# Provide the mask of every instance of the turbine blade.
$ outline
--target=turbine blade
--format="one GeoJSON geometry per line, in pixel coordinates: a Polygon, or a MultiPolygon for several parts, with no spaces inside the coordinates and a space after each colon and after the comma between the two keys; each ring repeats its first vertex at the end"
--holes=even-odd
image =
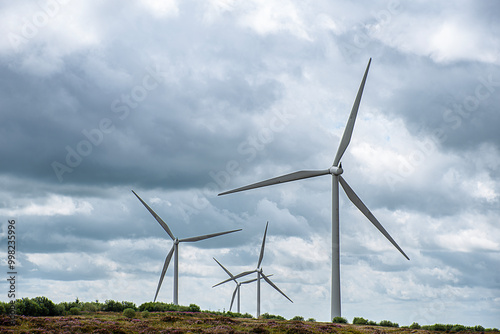
{"type": "Polygon", "coordinates": [[[173,240],[175,240],[175,238],[173,234],[166,223],[144,202],[133,190],[132,191],[134,194],[148,210],[163,228],[171,238],[173,240]]]}
{"type": "Polygon", "coordinates": [[[162,283],[166,272],[168,268],[170,260],[171,260],[174,251],[174,247],[173,245],[167,256],[165,260],[164,264],[160,277],[156,292],[154,299],[154,302],[156,302],[156,299],[160,289],[162,283]]]}
{"type": "Polygon", "coordinates": [[[256,272],[256,270],[251,270],[253,271],[247,271],[234,276],[233,278],[230,278],[223,281],[213,286],[214,287],[224,284],[230,281],[234,281],[239,278],[256,272]]]}
{"type": "Polygon", "coordinates": [[[345,129],[335,158],[332,166],[337,166],[341,158],[348,146],[351,138],[356,118],[360,103],[367,76],[371,61],[371,57],[367,66],[361,83],[353,106],[345,129]]]}
{"type": "MultiPolygon", "coordinates": [[[[256,278],[242,282],[239,283],[241,284],[246,284],[251,283],[257,281],[257,278],[256,278]]],[[[273,274],[272,274],[268,275],[266,276],[269,277],[273,276],[273,274]]]]}
{"type": "Polygon", "coordinates": [[[264,278],[264,280],[276,290],[280,293],[291,302],[293,303],[294,302],[276,286],[268,277],[263,274],[262,273],[262,278],[264,278]]]}
{"type": "Polygon", "coordinates": [[[265,232],[264,234],[259,258],[257,268],[260,268],[261,263],[263,259],[264,254],[265,242],[268,226],[268,221],[266,224],[265,232]]]}
{"type": "Polygon", "coordinates": [[[257,281],[257,278],[255,278],[253,279],[241,282],[239,283],[242,284],[247,284],[257,281]]]}
{"type": "Polygon", "coordinates": [[[233,293],[232,297],[229,311],[231,311],[232,307],[237,291],[239,287],[238,285],[237,285],[233,293]]]}
{"type": "Polygon", "coordinates": [[[205,235],[194,237],[186,238],[184,239],[180,239],[179,242],[194,242],[211,238],[226,234],[232,233],[235,232],[243,230],[241,229],[236,229],[238,230],[233,230],[229,231],[216,233],[205,235]]]}
{"type": "Polygon", "coordinates": [[[408,256],[404,252],[394,240],[380,223],[365,205],[343,178],[340,175],[339,181],[351,202],[363,213],[382,234],[401,252],[404,257],[410,260],[408,256]]]}
{"type": "Polygon", "coordinates": [[[299,171],[277,177],[266,180],[242,187],[231,190],[218,194],[218,196],[224,195],[251,189],[263,187],[271,185],[293,181],[308,178],[329,174],[330,174],[329,168],[328,170],[311,170],[299,171]]]}
{"type": "Polygon", "coordinates": [[[220,262],[214,258],[213,258],[226,273],[232,278],[234,278],[234,277],[220,262]]]}

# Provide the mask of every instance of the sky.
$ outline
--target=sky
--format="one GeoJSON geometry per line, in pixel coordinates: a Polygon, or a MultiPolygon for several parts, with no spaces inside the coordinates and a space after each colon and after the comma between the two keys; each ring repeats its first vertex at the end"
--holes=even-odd
{"type": "MultiPolygon", "coordinates": [[[[401,325],[451,323],[500,328],[500,171],[500,38],[499,3],[495,1],[412,2],[252,0],[243,2],[228,0],[193,1],[159,0],[116,1],[38,0],[0,3],[0,210],[3,277],[7,277],[7,241],[9,220],[16,220],[16,298],[46,296],[55,302],[123,300],[139,304],[153,300],[163,263],[173,241],[131,192],[136,191],[166,222],[175,236],[181,238],[242,228],[241,232],[179,246],[179,303],[185,305],[194,303],[206,310],[228,310],[234,285],[212,286],[228,277],[212,258],[216,258],[234,274],[256,268],[266,221],[269,225],[262,269],[293,300],[293,304],[263,283],[261,312],[328,321],[330,312],[331,236],[331,179],[325,176],[218,197],[220,192],[279,175],[305,169],[326,169],[331,166],[368,60],[372,60],[351,143],[342,158],[345,179],[410,258],[408,262],[340,192],[342,315],[348,319],[363,317],[374,321],[389,320],[401,325]]],[[[241,311],[256,314],[256,284],[241,287],[241,311]]],[[[167,272],[157,300],[172,303],[173,264],[167,272]]],[[[1,301],[9,301],[6,278],[0,283],[1,301]]]]}

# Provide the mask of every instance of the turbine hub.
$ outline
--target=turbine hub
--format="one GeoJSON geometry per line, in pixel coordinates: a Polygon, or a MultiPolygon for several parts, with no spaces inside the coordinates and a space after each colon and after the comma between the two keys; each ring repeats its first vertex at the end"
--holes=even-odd
{"type": "Polygon", "coordinates": [[[339,167],[335,166],[331,166],[329,170],[330,174],[335,175],[337,176],[342,174],[343,172],[343,170],[341,166],[339,167]]]}
{"type": "Polygon", "coordinates": [[[179,244],[179,239],[177,238],[175,238],[174,243],[174,244],[178,245],[176,244],[179,244]]]}

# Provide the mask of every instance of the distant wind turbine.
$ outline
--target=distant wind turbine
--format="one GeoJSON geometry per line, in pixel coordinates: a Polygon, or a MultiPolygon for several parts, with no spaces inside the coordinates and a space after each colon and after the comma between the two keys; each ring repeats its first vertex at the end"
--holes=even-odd
{"type": "Polygon", "coordinates": [[[259,258],[257,268],[254,270],[243,272],[233,277],[229,272],[226,271],[230,277],[230,278],[215,285],[212,287],[215,287],[230,281],[236,281],[237,279],[253,273],[257,273],[257,278],[255,279],[257,282],[257,318],[260,317],[260,280],[263,279],[276,290],[280,293],[292,303],[294,302],[287,296],[268,278],[270,275],[266,276],[263,272],[261,265],[263,258],[264,254],[265,242],[268,226],[268,222],[267,221],[259,258]]]}
{"type": "MultiPolygon", "coordinates": [[[[241,285],[246,284],[252,283],[256,281],[257,281],[257,278],[241,282],[238,282],[234,277],[231,272],[224,267],[217,259],[213,258],[219,265],[231,278],[235,283],[236,285],[235,289],[233,293],[230,306],[229,311],[231,311],[234,300],[237,294],[237,312],[241,314],[240,307],[240,289],[241,285]]],[[[270,277],[274,275],[272,273],[271,275],[267,275],[267,277],[270,277]]]]}
{"type": "Polygon", "coordinates": [[[234,230],[199,236],[181,239],[176,238],[171,231],[168,226],[147,204],[132,190],[134,194],[148,210],[158,222],[167,233],[174,242],[174,243],[165,260],[164,264],[159,281],[154,299],[156,301],[161,285],[168,267],[170,260],[175,253],[174,260],[174,278],[173,299],[173,303],[178,306],[178,246],[180,242],[194,242],[203,240],[234,232],[241,231],[241,229],[234,230]]]}
{"type": "Polygon", "coordinates": [[[328,169],[322,170],[307,170],[295,172],[256,183],[221,193],[218,196],[232,193],[282,183],[324,175],[332,174],[332,258],[331,301],[331,319],[341,315],[340,263],[339,220],[339,182],[350,200],[372,223],[409,261],[408,257],[379,222],[347,183],[341,176],[343,172],[342,165],[340,161],[349,144],[352,134],[363,91],[365,83],[371,62],[370,58],[360,86],[345,129],[332,166],[328,169]]]}

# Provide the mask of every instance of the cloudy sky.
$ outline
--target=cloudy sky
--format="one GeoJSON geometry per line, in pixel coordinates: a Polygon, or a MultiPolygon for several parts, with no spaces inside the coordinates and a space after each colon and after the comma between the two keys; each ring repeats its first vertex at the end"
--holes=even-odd
{"type": "MultiPolygon", "coordinates": [[[[234,273],[255,268],[266,220],[269,226],[263,269],[294,302],[290,303],[270,287],[263,284],[262,312],[328,321],[330,313],[331,213],[331,179],[327,176],[219,197],[218,192],[297,170],[330,168],[368,59],[372,62],[351,143],[343,159],[344,177],[409,256],[408,262],[340,192],[342,316],[397,321],[400,325],[446,323],[500,327],[500,227],[499,223],[500,163],[500,27],[498,2],[457,1],[445,4],[429,1],[397,2],[227,0],[197,1],[82,1],[42,0],[7,2],[0,4],[0,205],[2,252],[6,253],[7,220],[16,219],[18,297],[46,296],[55,301],[127,300],[140,304],[153,299],[164,259],[173,242],[131,192],[132,188],[153,207],[179,238],[240,228],[241,232],[193,244],[180,244],[180,303],[215,310],[228,309],[234,284],[210,288],[227,276],[211,258],[215,257],[234,273]]],[[[256,314],[255,284],[242,287],[242,311],[256,314]]],[[[171,303],[173,278],[169,267],[158,300],[171,303]]],[[[6,282],[2,280],[2,301],[8,301],[6,282]]]]}

